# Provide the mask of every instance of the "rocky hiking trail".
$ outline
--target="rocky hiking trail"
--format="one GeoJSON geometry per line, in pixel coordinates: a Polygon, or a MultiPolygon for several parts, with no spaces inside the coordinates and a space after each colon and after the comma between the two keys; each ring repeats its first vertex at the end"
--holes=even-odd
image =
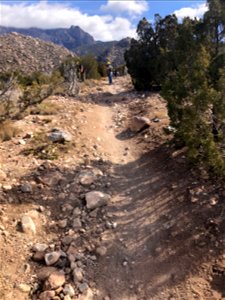
{"type": "Polygon", "coordinates": [[[109,86],[105,80],[85,84],[76,98],[66,98],[62,96],[54,96],[47,100],[52,105],[58,107],[53,115],[30,114],[18,122],[19,136],[0,145],[1,168],[0,213],[0,299],[30,299],[135,300],[147,299],[160,300],[193,299],[212,300],[225,299],[225,270],[224,201],[225,191],[222,183],[210,181],[206,173],[194,170],[188,163],[183,149],[177,150],[169,143],[171,136],[165,134],[164,129],[169,124],[165,102],[157,93],[139,93],[134,91],[127,77],[121,77],[116,79],[113,85],[109,86]],[[65,131],[72,140],[69,148],[63,148],[56,160],[44,160],[36,157],[31,154],[27,156],[23,154],[39,131],[47,135],[55,128],[65,131]],[[135,129],[134,115],[148,117],[149,124],[139,131],[135,129]]]}

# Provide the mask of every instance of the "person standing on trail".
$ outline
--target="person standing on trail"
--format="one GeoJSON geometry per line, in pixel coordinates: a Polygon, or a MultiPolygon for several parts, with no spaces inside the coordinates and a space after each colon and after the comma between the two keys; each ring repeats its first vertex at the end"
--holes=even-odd
{"type": "Polygon", "coordinates": [[[85,76],[84,67],[79,61],[76,63],[77,75],[77,76],[80,81],[84,81],[85,80],[85,76]]]}
{"type": "Polygon", "coordinates": [[[107,69],[107,73],[109,84],[110,84],[114,83],[112,82],[113,74],[113,68],[110,62],[111,61],[107,61],[107,65],[106,63],[107,69]]]}

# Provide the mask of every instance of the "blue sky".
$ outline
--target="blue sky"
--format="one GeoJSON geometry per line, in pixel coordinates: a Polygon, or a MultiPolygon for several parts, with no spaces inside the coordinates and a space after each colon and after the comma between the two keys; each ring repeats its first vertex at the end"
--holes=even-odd
{"type": "Polygon", "coordinates": [[[107,41],[112,40],[119,40],[127,36],[134,37],[138,21],[145,16],[149,20],[154,19],[154,14],[158,13],[162,16],[169,14],[175,13],[180,20],[187,15],[192,18],[201,17],[207,9],[206,1],[202,0],[191,1],[151,0],[99,0],[59,1],[48,0],[24,1],[16,1],[14,0],[8,1],[0,0],[0,25],[26,28],[30,27],[49,28],[67,28],[73,25],[78,25],[85,31],[91,34],[97,40],[107,41]]]}

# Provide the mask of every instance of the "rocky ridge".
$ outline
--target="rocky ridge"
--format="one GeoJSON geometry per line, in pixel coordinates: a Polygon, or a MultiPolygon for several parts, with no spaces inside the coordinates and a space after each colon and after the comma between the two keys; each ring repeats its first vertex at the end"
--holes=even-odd
{"type": "Polygon", "coordinates": [[[32,72],[39,71],[47,73],[51,73],[51,71],[58,67],[63,60],[70,56],[76,56],[74,53],[63,47],[52,43],[26,36],[14,32],[6,35],[0,35],[0,49],[1,53],[0,58],[0,72],[9,72],[19,70],[26,74],[31,74],[32,72]]]}

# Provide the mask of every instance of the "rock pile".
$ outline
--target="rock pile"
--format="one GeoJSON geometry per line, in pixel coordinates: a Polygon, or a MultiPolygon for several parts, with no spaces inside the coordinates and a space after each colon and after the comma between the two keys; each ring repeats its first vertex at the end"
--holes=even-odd
{"type": "MultiPolygon", "coordinates": [[[[76,171],[69,185],[67,180],[67,186],[70,191],[68,197],[62,193],[58,196],[61,201],[61,211],[56,220],[51,223],[61,234],[60,240],[50,242],[36,242],[31,246],[32,254],[32,259],[37,265],[37,280],[33,285],[30,292],[32,299],[44,300],[51,299],[63,299],[65,300],[76,299],[79,295],[88,293],[95,289],[95,283],[88,276],[87,268],[98,263],[99,258],[107,254],[107,246],[102,238],[103,234],[106,230],[114,230],[118,225],[112,220],[112,216],[108,214],[106,209],[111,197],[109,191],[105,192],[110,188],[108,175],[100,168],[88,166],[76,171]],[[74,189],[79,190],[79,194],[73,193],[74,189]]],[[[43,173],[39,173],[40,178],[43,174],[42,183],[48,175],[48,167],[46,164],[43,168],[43,173]]],[[[54,181],[48,182],[52,189],[60,182],[54,181]]],[[[55,178],[51,171],[51,179],[55,178]]],[[[63,177],[63,173],[61,173],[61,180],[63,177]]]]}
{"type": "Polygon", "coordinates": [[[61,46],[59,46],[50,42],[46,42],[39,39],[34,38],[27,36],[25,36],[14,32],[7,35],[0,35],[0,49],[1,53],[0,58],[0,72],[8,72],[12,71],[19,70],[26,74],[31,74],[32,72],[39,71],[47,73],[51,73],[52,70],[59,66],[61,62],[69,56],[75,56],[75,54],[67,49],[61,46]]]}

